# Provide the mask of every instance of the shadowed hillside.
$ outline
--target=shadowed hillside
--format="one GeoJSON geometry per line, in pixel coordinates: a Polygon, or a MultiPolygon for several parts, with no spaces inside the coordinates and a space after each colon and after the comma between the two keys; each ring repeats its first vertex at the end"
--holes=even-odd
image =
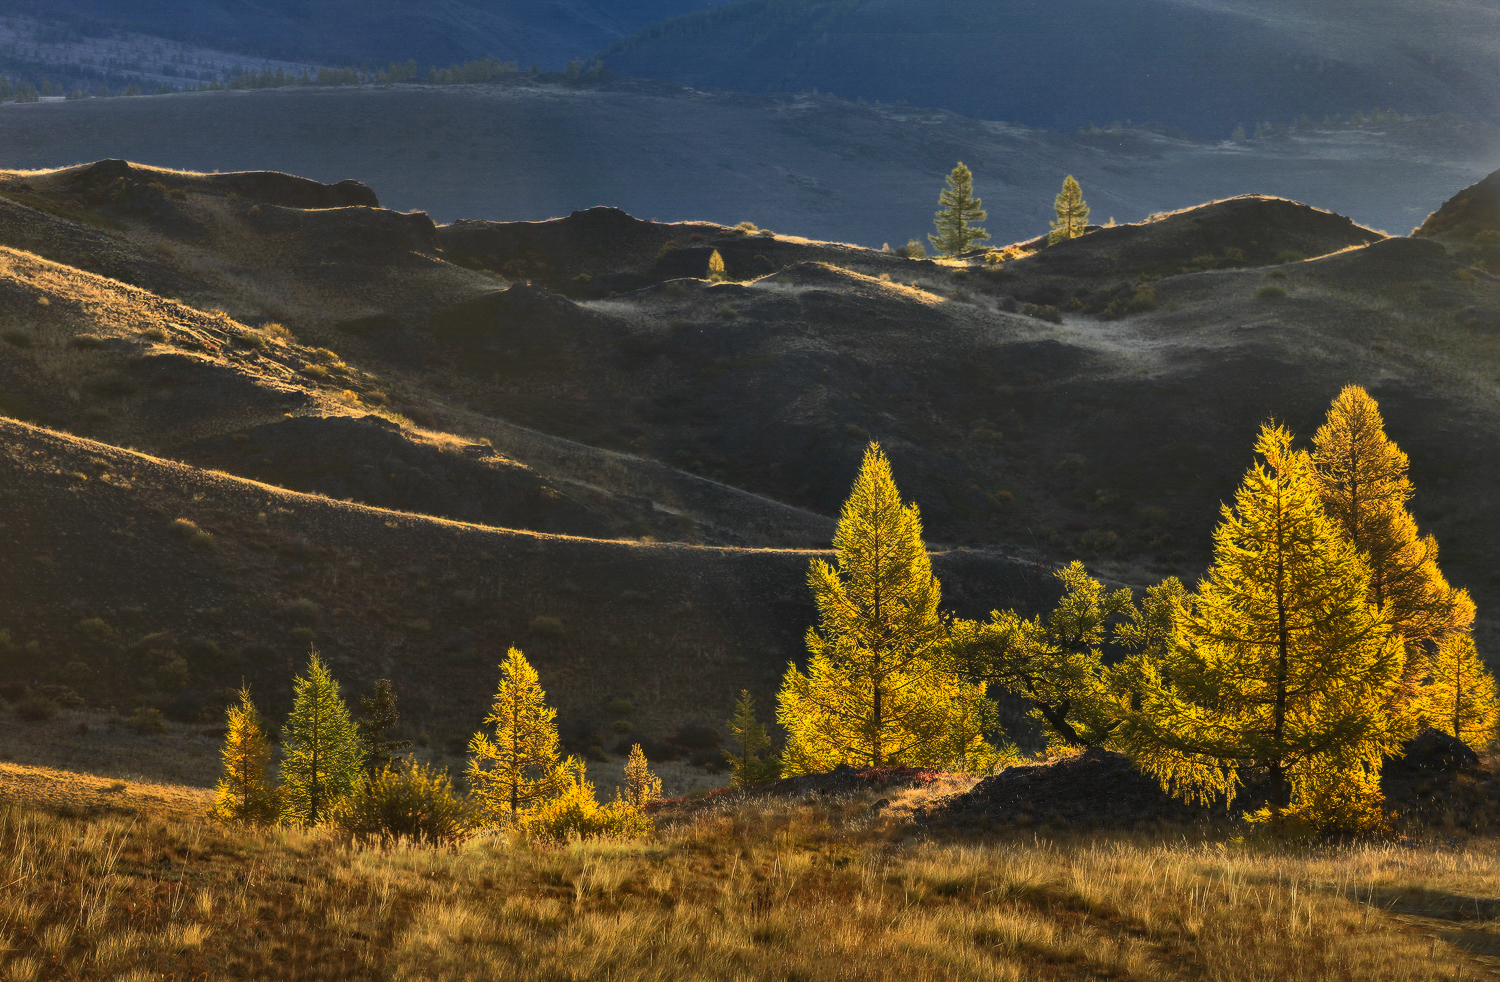
{"type": "Polygon", "coordinates": [[[686,84],[754,91],[829,91],[841,96],[936,106],[970,115],[1066,130],[1123,119],[1151,120],[1211,138],[1223,138],[1236,126],[1387,108],[1419,113],[1453,112],[1493,119],[1500,107],[1483,80],[1499,67],[1490,41],[1500,29],[1500,15],[1491,5],[1456,2],[1319,3],[1314,0],[1141,0],[1124,5],[1111,0],[981,3],[960,0],[854,0],[742,0],[648,27],[600,52],[606,63],[621,74],[672,79],[686,84]]]}

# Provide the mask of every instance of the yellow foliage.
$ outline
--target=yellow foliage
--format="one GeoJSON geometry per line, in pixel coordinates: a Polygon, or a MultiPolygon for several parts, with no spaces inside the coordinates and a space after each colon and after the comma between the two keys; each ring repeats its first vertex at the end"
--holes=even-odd
{"type": "Polygon", "coordinates": [[[224,774],[216,787],[210,817],[220,822],[265,825],[274,824],[282,809],[281,797],[270,783],[267,773],[269,752],[258,714],[251,700],[248,686],[243,684],[239,692],[240,702],[227,708],[227,731],[223,748],[224,774]]]}
{"type": "Polygon", "coordinates": [[[634,744],[624,769],[625,783],[624,799],[635,809],[639,811],[648,804],[662,797],[662,780],[652,773],[640,744],[634,744]]]}
{"type": "Polygon", "coordinates": [[[501,678],[485,725],[493,727],[493,738],[482,731],[472,737],[469,748],[472,755],[467,768],[470,783],[488,822],[504,826],[511,825],[530,808],[554,798],[567,784],[567,765],[559,762],[558,734],[555,723],[556,711],[545,704],[545,693],[540,686],[538,674],[520,650],[512,647],[500,666],[501,678]]]}
{"type": "Polygon", "coordinates": [[[586,766],[581,759],[573,757],[560,768],[564,781],[559,793],[522,814],[516,827],[525,838],[555,841],[564,841],[602,837],[615,838],[635,838],[647,836],[653,831],[653,823],[627,800],[617,794],[614,800],[602,806],[596,800],[594,785],[586,778],[586,766]]]}
{"type": "Polygon", "coordinates": [[[1479,656],[1471,635],[1460,632],[1441,643],[1431,661],[1432,683],[1427,693],[1427,714],[1433,726],[1475,746],[1482,746],[1494,736],[1500,709],[1495,680],[1479,656]]]}
{"type": "Polygon", "coordinates": [[[1323,506],[1348,541],[1364,556],[1370,570],[1370,602],[1382,612],[1403,645],[1403,663],[1398,683],[1389,696],[1387,708],[1393,723],[1408,738],[1422,727],[1423,689],[1430,671],[1429,651],[1470,630],[1476,611],[1467,591],[1451,588],[1437,566],[1438,544],[1432,535],[1421,537],[1406,504],[1414,492],[1408,477],[1408,456],[1386,437],[1378,406],[1363,388],[1350,385],[1340,392],[1314,439],[1313,459],[1323,506]]]}
{"type": "Polygon", "coordinates": [[[808,576],[819,613],[819,625],[805,636],[811,656],[806,673],[789,664],[779,698],[778,720],[789,733],[781,770],[788,775],[830,770],[841,764],[859,767],[933,766],[984,772],[994,765],[995,750],[981,735],[995,726],[995,707],[985,696],[985,685],[967,682],[949,670],[944,655],[946,632],[937,611],[940,589],[922,540],[918,508],[902,504],[888,461],[876,443],[870,444],[833,538],[838,567],[814,559],[808,576]]]}

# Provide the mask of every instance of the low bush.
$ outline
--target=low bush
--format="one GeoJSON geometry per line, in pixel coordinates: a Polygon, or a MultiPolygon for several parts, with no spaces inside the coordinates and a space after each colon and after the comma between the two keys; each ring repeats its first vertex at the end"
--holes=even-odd
{"type": "Polygon", "coordinates": [[[163,715],[159,710],[149,707],[142,707],[135,712],[127,723],[127,727],[135,734],[142,736],[165,733],[166,725],[163,715]]]}
{"type": "Polygon", "coordinates": [[[531,631],[535,634],[546,637],[557,637],[563,633],[563,624],[559,618],[546,615],[538,615],[531,620],[530,627],[531,631]]]}
{"type": "Polygon", "coordinates": [[[25,721],[34,723],[43,722],[52,718],[58,713],[61,707],[52,700],[40,695],[29,695],[14,704],[14,710],[17,716],[25,721]]]}
{"type": "Polygon", "coordinates": [[[1048,305],[1029,304],[1024,306],[1020,312],[1024,315],[1057,324],[1062,323],[1062,315],[1056,306],[1048,305]]]}
{"type": "Polygon", "coordinates": [[[1287,292],[1285,288],[1275,285],[1266,285],[1259,288],[1256,293],[1257,298],[1262,299],[1280,299],[1287,297],[1287,292]]]}
{"type": "Polygon", "coordinates": [[[610,803],[601,806],[596,799],[593,784],[586,779],[585,764],[575,757],[570,764],[570,779],[560,795],[526,813],[517,825],[518,830],[525,838],[543,841],[558,842],[592,838],[637,838],[650,835],[654,828],[652,821],[617,795],[610,803]]]}
{"type": "Polygon", "coordinates": [[[407,759],[361,782],[353,793],[335,808],[332,818],[333,826],[356,841],[377,842],[384,847],[404,841],[424,845],[453,845],[469,837],[473,826],[472,808],[466,800],[455,794],[447,773],[407,759]]]}

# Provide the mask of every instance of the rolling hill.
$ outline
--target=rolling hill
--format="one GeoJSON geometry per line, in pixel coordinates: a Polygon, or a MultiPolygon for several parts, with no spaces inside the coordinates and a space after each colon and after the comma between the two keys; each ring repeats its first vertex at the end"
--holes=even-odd
{"type": "Polygon", "coordinates": [[[500,652],[515,643],[535,657],[574,749],[602,754],[628,735],[665,756],[693,753],[742,687],[768,699],[814,613],[803,580],[870,438],[889,449],[902,491],[921,505],[947,609],[972,617],[1005,605],[1036,610],[1054,594],[1045,566],[1078,557],[1111,581],[1136,586],[1201,571],[1218,508],[1248,464],[1255,427],[1274,416],[1307,437],[1342,384],[1363,383],[1381,400],[1392,436],[1412,453],[1416,517],[1444,543],[1444,570],[1480,600],[1482,650],[1493,647],[1496,458],[1500,265],[1493,179],[1451,197],[1416,238],[1389,237],[1326,210],[1263,195],[1216,201],[1043,248],[1022,242],[998,265],[979,256],[942,262],[714,223],[655,223],[604,207],[545,222],[434,222],[381,207],[379,193],[353,180],[332,186],[281,174],[168,172],[113,159],[57,170],[0,174],[0,413],[7,568],[0,581],[5,681],[73,686],[94,706],[155,705],[179,721],[213,723],[227,687],[247,678],[273,713],[286,705],[292,669],[315,643],[356,693],[380,676],[396,679],[413,731],[458,748],[480,714],[500,652]],[[703,279],[712,251],[725,258],[729,282],[703,279]]]}

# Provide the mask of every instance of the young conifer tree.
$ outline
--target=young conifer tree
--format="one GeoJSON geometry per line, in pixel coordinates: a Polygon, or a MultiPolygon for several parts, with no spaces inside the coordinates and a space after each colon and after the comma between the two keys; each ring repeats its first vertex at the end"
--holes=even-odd
{"type": "Polygon", "coordinates": [[[940,209],[935,213],[934,224],[938,232],[927,237],[939,252],[951,256],[965,251],[975,244],[988,239],[989,235],[984,229],[970,224],[984,221],[987,217],[981,199],[973,196],[972,172],[960,161],[946,179],[946,187],[940,194],[940,209]]]}
{"type": "Polygon", "coordinates": [[[1433,726],[1476,747],[1482,746],[1494,735],[1500,711],[1500,700],[1494,679],[1479,656],[1471,635],[1460,632],[1441,643],[1431,660],[1432,684],[1428,694],[1427,710],[1433,726]]]}
{"type": "Polygon", "coordinates": [[[1115,740],[1170,791],[1205,801],[1217,795],[1235,796],[1240,766],[1259,765],[1268,771],[1270,806],[1260,817],[1280,824],[1288,820],[1318,829],[1371,827],[1380,824],[1378,775],[1383,756],[1398,747],[1383,705],[1400,672],[1399,646],[1386,623],[1367,602],[1370,576],[1364,562],[1324,513],[1308,455],[1291,449],[1291,435],[1283,427],[1262,427],[1256,448],[1265,460],[1250,469],[1214,536],[1214,563],[1195,594],[1177,605],[1173,635],[1160,660],[1140,666],[1141,711],[1129,714],[1115,732],[1115,740]]]}
{"type": "Polygon", "coordinates": [[[1090,209],[1083,199],[1080,186],[1072,175],[1067,175],[1061,190],[1055,200],[1056,219],[1051,224],[1053,230],[1049,235],[1048,244],[1054,244],[1063,240],[1078,237],[1084,233],[1090,209]]]}
{"type": "Polygon", "coordinates": [[[210,817],[220,822],[268,825],[276,821],[281,811],[280,796],[269,780],[267,770],[269,751],[259,716],[251,699],[248,685],[242,685],[239,691],[240,702],[227,708],[227,730],[223,749],[224,773],[216,788],[210,817]]]}
{"type": "Polygon", "coordinates": [[[996,750],[982,738],[972,716],[987,709],[982,685],[967,682],[948,670],[945,657],[946,632],[937,610],[940,593],[922,538],[918,508],[901,502],[887,458],[876,443],[870,443],[833,538],[838,566],[814,559],[808,578],[819,613],[819,625],[805,636],[811,654],[806,673],[789,664],[779,696],[778,720],[788,733],[782,772],[791,775],[829,770],[841,764],[864,767],[937,766],[984,772],[994,765],[996,750]],[[952,746],[957,733],[972,735],[961,748],[952,746]]]}
{"type": "Polygon", "coordinates": [[[724,282],[727,278],[727,269],[721,254],[716,248],[710,255],[707,272],[707,278],[712,282],[724,282]]]}
{"type": "Polygon", "coordinates": [[[410,747],[411,741],[392,741],[386,739],[386,735],[400,720],[391,681],[386,679],[377,680],[374,695],[359,698],[359,704],[364,717],[356,722],[357,731],[366,752],[366,770],[373,777],[392,763],[393,753],[410,747]]]}
{"type": "Polygon", "coordinates": [[[650,771],[648,762],[640,744],[634,744],[624,769],[625,785],[623,798],[634,810],[641,811],[647,804],[662,798],[662,780],[650,771]]]}
{"type": "Polygon", "coordinates": [[[735,706],[735,712],[728,724],[731,735],[731,747],[723,752],[732,770],[731,787],[742,788],[757,786],[778,779],[781,771],[781,762],[774,753],[770,753],[772,742],[756,715],[754,701],[748,690],[743,690],[735,706]]]}
{"type": "Polygon", "coordinates": [[[570,763],[560,760],[559,738],[555,722],[556,711],[546,705],[538,674],[520,650],[512,647],[500,665],[500,681],[485,725],[493,728],[493,737],[480,730],[468,744],[471,755],[467,770],[471,785],[490,822],[505,827],[513,826],[528,810],[558,795],[567,783],[570,763]]]}
{"type": "Polygon", "coordinates": [[[365,751],[338,686],[314,649],[310,656],[307,674],[295,680],[293,709],[284,729],[284,749],[281,770],[285,795],[284,814],[288,820],[302,825],[313,826],[326,819],[331,808],[351,792],[359,778],[365,751]]]}
{"type": "Polygon", "coordinates": [[[1350,543],[1363,555],[1370,569],[1370,602],[1381,611],[1402,643],[1403,663],[1399,681],[1388,699],[1387,709],[1397,730],[1409,739],[1423,726],[1424,687],[1431,671],[1430,654],[1451,639],[1470,631],[1476,611],[1467,591],[1450,587],[1437,566],[1438,546],[1434,536],[1420,536],[1414,519],[1406,506],[1413,493],[1406,454],[1386,437],[1378,405],[1361,386],[1346,386],[1331,405],[1326,421],[1314,438],[1313,458],[1324,508],[1350,543]]]}

